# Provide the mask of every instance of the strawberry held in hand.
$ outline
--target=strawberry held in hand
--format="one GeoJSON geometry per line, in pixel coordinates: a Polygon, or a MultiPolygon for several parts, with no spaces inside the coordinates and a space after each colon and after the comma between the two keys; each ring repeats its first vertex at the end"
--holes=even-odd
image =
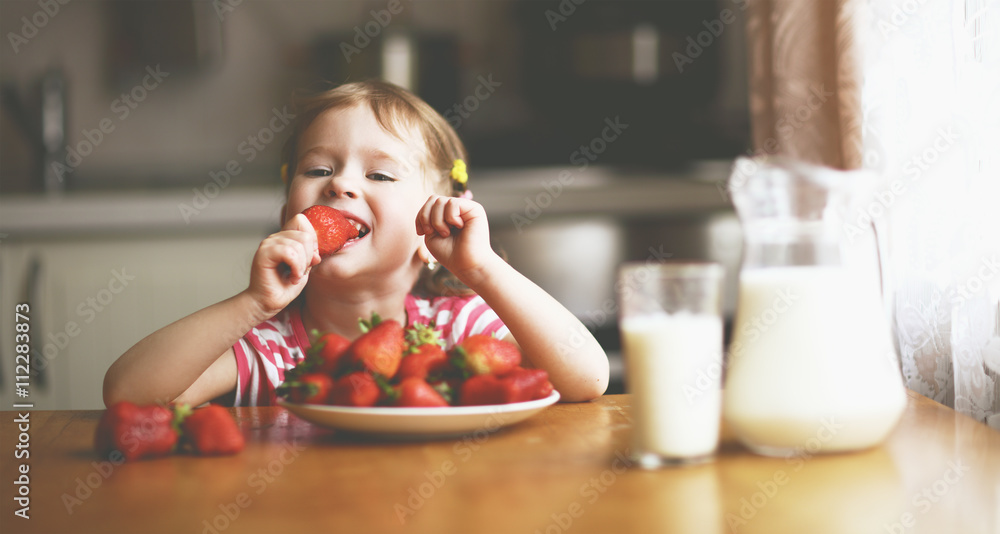
{"type": "Polygon", "coordinates": [[[359,237],[361,230],[366,234],[367,230],[348,219],[337,209],[321,205],[315,205],[302,211],[316,231],[319,253],[322,258],[333,254],[343,247],[345,243],[351,239],[359,237]]]}
{"type": "Polygon", "coordinates": [[[160,405],[138,406],[126,400],[113,405],[105,411],[99,423],[95,437],[95,448],[102,457],[107,458],[109,453],[115,450],[119,451],[127,461],[168,455],[175,449],[179,435],[174,426],[174,413],[169,409],[160,405]]]}
{"type": "Polygon", "coordinates": [[[218,405],[211,404],[205,407],[197,409],[183,420],[184,437],[198,454],[205,455],[222,455],[235,454],[244,448],[245,441],[242,433],[228,410],[218,405]]]}

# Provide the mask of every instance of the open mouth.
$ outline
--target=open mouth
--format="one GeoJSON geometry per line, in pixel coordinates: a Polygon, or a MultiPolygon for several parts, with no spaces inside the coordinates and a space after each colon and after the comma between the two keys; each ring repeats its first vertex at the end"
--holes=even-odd
{"type": "Polygon", "coordinates": [[[371,232],[371,229],[361,222],[352,218],[347,219],[358,231],[358,236],[347,241],[355,241],[359,240],[363,238],[371,232]]]}

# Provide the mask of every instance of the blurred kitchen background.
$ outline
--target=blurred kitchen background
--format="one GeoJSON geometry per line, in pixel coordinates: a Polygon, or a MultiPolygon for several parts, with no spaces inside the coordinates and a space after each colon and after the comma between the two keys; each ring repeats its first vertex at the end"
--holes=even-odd
{"type": "MultiPolygon", "coordinates": [[[[443,0],[303,1],[212,0],[40,2],[0,1],[0,28],[7,41],[0,48],[0,281],[4,339],[13,339],[13,303],[32,305],[32,399],[38,408],[100,408],[103,372],[123,351],[154,330],[246,287],[251,256],[262,238],[277,229],[282,199],[277,167],[292,90],[379,76],[411,88],[452,122],[470,150],[470,187],[489,212],[494,240],[515,266],[562,301],[594,331],[613,359],[613,393],[622,389],[613,288],[615,271],[622,261],[713,260],[728,269],[726,313],[732,315],[741,236],[723,185],[733,159],[750,147],[743,3],[733,0],[587,1],[443,0]]],[[[14,345],[1,346],[0,399],[13,400],[14,345]]]]}

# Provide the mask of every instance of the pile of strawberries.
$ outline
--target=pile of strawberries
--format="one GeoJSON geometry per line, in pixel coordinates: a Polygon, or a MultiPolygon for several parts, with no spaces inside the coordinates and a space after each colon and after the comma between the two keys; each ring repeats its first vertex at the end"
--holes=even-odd
{"type": "Polygon", "coordinates": [[[192,411],[187,405],[176,405],[172,406],[152,405],[140,406],[123,400],[113,405],[105,411],[98,425],[95,437],[95,448],[100,457],[107,458],[117,450],[126,461],[159,457],[186,450],[198,455],[222,455],[235,454],[244,448],[244,437],[228,410],[218,405],[210,405],[192,411]]]}
{"type": "Polygon", "coordinates": [[[359,320],[363,334],[352,342],[337,334],[329,333],[319,336],[304,360],[285,374],[285,380],[278,390],[279,395],[294,403],[363,407],[380,406],[413,407],[436,407],[502,404],[534,400],[549,396],[554,391],[545,370],[521,368],[521,352],[511,343],[486,335],[472,335],[447,352],[434,325],[418,324],[405,328],[396,320],[382,320],[374,313],[370,321],[359,320]]]}

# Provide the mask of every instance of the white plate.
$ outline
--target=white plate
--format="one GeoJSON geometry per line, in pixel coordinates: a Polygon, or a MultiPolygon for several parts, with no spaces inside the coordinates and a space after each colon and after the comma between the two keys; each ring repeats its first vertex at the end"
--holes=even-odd
{"type": "Polygon", "coordinates": [[[278,403],[306,421],[322,426],[350,432],[374,435],[395,439],[438,439],[480,432],[491,432],[503,427],[519,423],[558,401],[560,397],[558,391],[554,391],[548,397],[532,401],[499,405],[432,408],[372,407],[368,408],[291,403],[279,398],[278,403]]]}

